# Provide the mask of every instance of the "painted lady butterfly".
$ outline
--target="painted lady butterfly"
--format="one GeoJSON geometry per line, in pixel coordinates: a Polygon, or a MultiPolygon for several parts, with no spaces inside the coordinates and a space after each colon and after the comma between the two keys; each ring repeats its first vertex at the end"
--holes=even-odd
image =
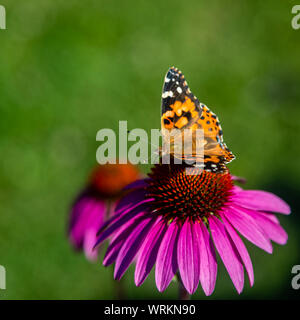
{"type": "Polygon", "coordinates": [[[185,161],[193,159],[197,163],[201,163],[203,168],[208,171],[217,172],[227,171],[226,164],[232,161],[235,157],[223,141],[223,135],[219,120],[215,114],[211,112],[207,106],[200,102],[191,92],[185,79],[183,74],[177,68],[171,67],[165,76],[162,95],[161,118],[161,122],[163,141],[170,143],[169,154],[175,158],[181,159],[185,161]],[[176,145],[178,141],[182,142],[182,137],[177,137],[167,138],[169,131],[174,130],[180,132],[190,132],[190,140],[193,147],[191,154],[182,154],[182,152],[176,152],[176,145]],[[192,133],[198,129],[202,129],[202,140],[196,142],[202,144],[202,155],[196,153],[194,147],[196,140],[192,133]]]}

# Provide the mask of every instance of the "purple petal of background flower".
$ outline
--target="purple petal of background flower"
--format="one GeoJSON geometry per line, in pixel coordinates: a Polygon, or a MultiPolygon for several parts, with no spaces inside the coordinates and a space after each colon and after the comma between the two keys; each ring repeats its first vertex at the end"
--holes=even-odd
{"type": "Polygon", "coordinates": [[[75,248],[80,249],[83,247],[86,256],[89,260],[93,261],[97,259],[98,251],[93,249],[95,242],[97,233],[104,220],[107,213],[108,208],[105,201],[96,198],[91,196],[85,195],[78,200],[73,207],[71,214],[71,219],[69,235],[71,243],[73,244],[75,248]]]}

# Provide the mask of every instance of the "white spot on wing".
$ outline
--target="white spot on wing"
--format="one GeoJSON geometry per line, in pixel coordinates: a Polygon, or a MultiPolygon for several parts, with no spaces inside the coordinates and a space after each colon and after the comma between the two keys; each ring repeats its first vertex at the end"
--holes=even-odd
{"type": "Polygon", "coordinates": [[[173,92],[171,91],[165,91],[164,93],[163,91],[162,98],[173,97],[173,92]]]}
{"type": "Polygon", "coordinates": [[[177,89],[176,89],[179,94],[183,93],[182,92],[182,88],[181,87],[177,87],[177,89]]]}

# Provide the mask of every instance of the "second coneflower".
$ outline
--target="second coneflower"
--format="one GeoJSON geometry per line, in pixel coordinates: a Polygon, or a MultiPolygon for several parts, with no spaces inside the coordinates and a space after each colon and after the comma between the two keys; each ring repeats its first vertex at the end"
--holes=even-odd
{"type": "Polygon", "coordinates": [[[227,172],[217,174],[192,167],[188,168],[182,165],[156,165],[147,179],[140,180],[131,185],[131,192],[122,199],[116,209],[114,217],[102,228],[97,241],[98,245],[110,236],[111,240],[103,262],[106,267],[115,262],[114,277],[120,279],[132,262],[136,260],[135,277],[135,283],[138,287],[144,282],[154,265],[156,285],[159,291],[164,291],[178,271],[183,286],[190,294],[194,293],[200,282],[206,295],[210,295],[214,291],[217,274],[217,264],[215,248],[221,258],[238,293],[242,291],[244,284],[244,268],[247,272],[251,287],[254,282],[254,277],[251,259],[240,235],[267,252],[272,254],[272,247],[271,240],[280,244],[285,244],[288,236],[273,213],[290,214],[290,208],[283,200],[269,192],[254,190],[244,190],[234,185],[234,177],[227,172]]]}
{"type": "Polygon", "coordinates": [[[137,167],[130,164],[108,164],[96,166],[91,175],[87,185],[75,200],[71,210],[69,225],[69,239],[75,249],[79,250],[83,249],[87,258],[92,261],[96,260],[98,255],[98,250],[93,250],[96,239],[97,232],[104,222],[113,214],[115,203],[124,193],[123,188],[128,184],[134,181],[140,177],[137,167]]]}

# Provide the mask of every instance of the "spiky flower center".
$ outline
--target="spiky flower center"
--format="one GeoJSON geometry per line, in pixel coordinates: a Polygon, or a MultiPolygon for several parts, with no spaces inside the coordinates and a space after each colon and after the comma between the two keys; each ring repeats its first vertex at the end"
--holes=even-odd
{"type": "Polygon", "coordinates": [[[196,168],[190,168],[180,165],[160,165],[155,166],[149,176],[149,185],[147,188],[147,196],[155,199],[152,204],[152,211],[162,215],[169,219],[177,217],[185,219],[186,217],[199,218],[204,219],[210,215],[217,215],[219,211],[229,199],[233,185],[232,179],[229,172],[221,173],[215,173],[206,171],[196,168]]]}

